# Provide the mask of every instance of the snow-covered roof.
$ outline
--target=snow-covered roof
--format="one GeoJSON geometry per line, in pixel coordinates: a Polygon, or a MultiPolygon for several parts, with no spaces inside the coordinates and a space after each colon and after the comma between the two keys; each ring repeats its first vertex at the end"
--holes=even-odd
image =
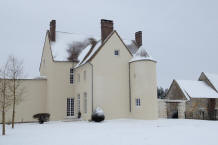
{"type": "Polygon", "coordinates": [[[93,47],[91,51],[91,47],[87,46],[89,47],[86,48],[80,53],[78,59],[79,57],[79,62],[78,63],[75,67],[75,68],[86,63],[97,51],[100,47],[101,45],[101,41],[99,41],[101,40],[97,41],[96,46],[95,44],[94,49],[93,47]],[[90,51],[90,53],[87,57],[87,55],[90,51]]]}
{"type": "Polygon", "coordinates": [[[218,92],[218,74],[204,73],[209,80],[215,88],[218,92]]]}
{"type": "Polygon", "coordinates": [[[69,55],[68,54],[67,49],[70,47],[68,46],[74,42],[79,42],[84,41],[88,38],[92,37],[94,36],[87,36],[86,34],[86,36],[78,34],[71,33],[65,32],[56,31],[56,41],[54,42],[51,41],[51,48],[54,61],[68,61],[68,59],[67,59],[69,55]]]}
{"type": "Polygon", "coordinates": [[[138,48],[135,42],[133,41],[135,40],[130,40],[124,39],[123,41],[129,50],[132,54],[133,55],[137,52],[138,48]]]}
{"type": "Polygon", "coordinates": [[[46,80],[48,78],[45,76],[25,76],[21,78],[18,79],[25,80],[46,80]]]}
{"type": "MultiPolygon", "coordinates": [[[[86,36],[78,34],[65,32],[56,31],[56,41],[54,42],[51,41],[51,49],[54,61],[70,61],[67,59],[69,56],[67,50],[72,43],[75,42],[81,42],[86,40],[89,38],[93,38],[93,36],[86,36]]],[[[144,60],[153,60],[148,54],[144,48],[142,47],[138,48],[133,40],[124,40],[124,42],[127,47],[134,56],[131,61],[144,60]]],[[[81,65],[86,63],[98,50],[102,44],[100,39],[99,39],[93,49],[91,44],[81,51],[78,57],[78,63],[75,67],[75,68],[81,65]]],[[[108,37],[106,40],[112,35],[114,31],[108,36],[108,37]]]]}
{"type": "Polygon", "coordinates": [[[133,56],[133,57],[129,62],[137,61],[142,60],[150,60],[155,61],[151,56],[150,57],[144,47],[141,46],[138,50],[133,56]]]}
{"type": "Polygon", "coordinates": [[[47,79],[47,77],[45,76],[38,76],[36,77],[31,78],[33,79],[47,79]]]}
{"type": "Polygon", "coordinates": [[[181,89],[188,100],[190,100],[190,96],[192,98],[218,98],[218,93],[215,91],[204,82],[203,81],[199,81],[183,80],[176,80],[177,83],[181,89]]]}

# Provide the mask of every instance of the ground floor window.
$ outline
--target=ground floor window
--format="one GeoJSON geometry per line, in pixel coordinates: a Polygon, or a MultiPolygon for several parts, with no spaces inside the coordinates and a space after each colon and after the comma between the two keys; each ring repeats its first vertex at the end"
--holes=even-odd
{"type": "Polygon", "coordinates": [[[67,116],[74,116],[74,98],[67,98],[67,116]]]}
{"type": "Polygon", "coordinates": [[[78,112],[80,112],[80,94],[78,94],[77,99],[77,104],[78,102],[77,106],[78,104],[78,112]]]}
{"type": "Polygon", "coordinates": [[[87,113],[87,93],[85,91],[84,96],[84,113],[87,113]]]}
{"type": "Polygon", "coordinates": [[[140,98],[136,98],[136,106],[141,106],[141,103],[140,98]]]}

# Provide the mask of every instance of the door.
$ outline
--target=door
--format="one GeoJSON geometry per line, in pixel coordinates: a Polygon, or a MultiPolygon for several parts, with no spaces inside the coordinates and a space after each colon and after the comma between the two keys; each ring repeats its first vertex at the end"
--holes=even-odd
{"type": "Polygon", "coordinates": [[[74,98],[67,98],[67,117],[73,117],[75,115],[74,108],[74,98]]]}

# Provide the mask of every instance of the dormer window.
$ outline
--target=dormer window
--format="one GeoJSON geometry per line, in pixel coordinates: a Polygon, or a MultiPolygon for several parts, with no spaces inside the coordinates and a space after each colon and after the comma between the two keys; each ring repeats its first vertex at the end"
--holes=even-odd
{"type": "Polygon", "coordinates": [[[115,56],[118,56],[119,54],[119,50],[115,50],[114,53],[115,56]]]}

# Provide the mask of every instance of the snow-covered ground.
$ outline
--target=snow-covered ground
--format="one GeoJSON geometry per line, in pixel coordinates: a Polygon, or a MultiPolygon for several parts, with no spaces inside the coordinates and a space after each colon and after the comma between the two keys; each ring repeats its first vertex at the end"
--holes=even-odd
{"type": "Polygon", "coordinates": [[[43,124],[30,123],[22,124],[16,124],[15,129],[11,129],[10,126],[7,126],[7,136],[0,136],[0,145],[218,145],[218,121],[191,120],[164,120],[164,119],[153,121],[133,120],[123,119],[120,120],[115,120],[105,121],[102,123],[95,123],[83,121],[71,122],[51,122],[43,124]]]}

